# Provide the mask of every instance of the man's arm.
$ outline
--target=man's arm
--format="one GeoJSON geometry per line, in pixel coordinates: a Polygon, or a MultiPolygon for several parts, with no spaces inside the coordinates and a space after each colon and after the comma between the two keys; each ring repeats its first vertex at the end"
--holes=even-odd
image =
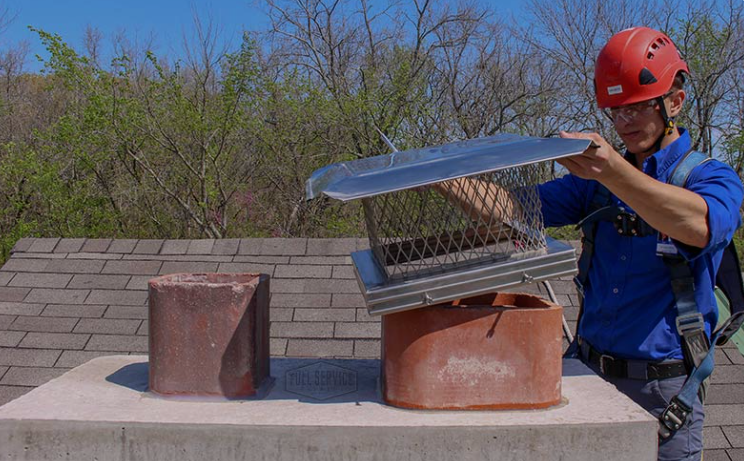
{"type": "Polygon", "coordinates": [[[600,147],[591,147],[582,154],[557,161],[575,175],[585,179],[593,179],[599,181],[616,196],[626,203],[653,228],[679,242],[698,248],[704,248],[710,240],[710,231],[707,220],[708,206],[705,200],[699,195],[686,189],[657,181],[631,165],[602,138],[598,134],[574,133],[561,133],[562,137],[590,139],[600,147]]]}
{"type": "Polygon", "coordinates": [[[485,223],[511,221],[520,210],[519,206],[508,191],[492,182],[476,178],[460,178],[438,183],[432,187],[454,205],[464,212],[474,221],[480,220],[485,223]]]}

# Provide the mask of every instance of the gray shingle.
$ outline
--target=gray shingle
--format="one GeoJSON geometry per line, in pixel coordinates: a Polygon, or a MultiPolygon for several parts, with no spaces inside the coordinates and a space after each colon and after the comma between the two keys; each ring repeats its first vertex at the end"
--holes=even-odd
{"type": "Polygon", "coordinates": [[[714,356],[715,366],[718,367],[722,365],[732,365],[732,363],[722,348],[716,348],[714,351],[714,356]]]}
{"type": "Polygon", "coordinates": [[[62,260],[68,257],[70,254],[52,253],[20,253],[12,256],[19,259],[46,260],[62,260]]]}
{"type": "Polygon", "coordinates": [[[103,274],[114,274],[137,275],[155,275],[159,273],[160,268],[163,263],[159,261],[147,260],[117,260],[113,261],[107,261],[102,271],[103,274]]]}
{"type": "Polygon", "coordinates": [[[94,333],[84,350],[99,351],[136,352],[148,352],[148,338],[144,336],[112,335],[95,335],[94,333]]]}
{"type": "Polygon", "coordinates": [[[305,280],[301,279],[275,279],[271,281],[271,289],[272,293],[277,294],[281,294],[288,293],[297,294],[304,293],[305,287],[305,280]]]}
{"type": "Polygon", "coordinates": [[[237,254],[240,241],[240,239],[217,239],[213,245],[211,253],[217,255],[233,255],[237,254]]]}
{"type": "Polygon", "coordinates": [[[75,253],[80,251],[86,239],[82,238],[62,238],[58,243],[54,249],[54,253],[75,253]]]}
{"type": "Polygon", "coordinates": [[[165,255],[161,254],[157,255],[143,255],[130,254],[126,255],[122,255],[120,260],[129,261],[139,261],[143,260],[152,261],[166,261],[189,262],[232,262],[233,257],[228,255],[165,255]]]}
{"type": "Polygon", "coordinates": [[[82,248],[81,247],[81,252],[90,253],[102,253],[106,252],[112,241],[112,239],[103,238],[101,239],[87,239],[82,248]]]}
{"type": "Polygon", "coordinates": [[[13,253],[25,252],[31,247],[35,240],[35,238],[20,238],[15,244],[11,251],[11,255],[13,253]]]}
{"type": "Polygon", "coordinates": [[[221,273],[259,273],[268,274],[269,276],[273,276],[275,266],[273,265],[253,263],[230,263],[226,262],[224,263],[220,263],[217,271],[221,273]]]}
{"type": "Polygon", "coordinates": [[[0,314],[0,330],[4,330],[5,329],[11,324],[12,324],[16,317],[15,315],[8,315],[0,314]]]}
{"type": "Polygon", "coordinates": [[[127,306],[113,305],[108,307],[104,315],[105,318],[139,319],[148,319],[148,306],[127,306]]]}
{"type": "Polygon", "coordinates": [[[128,254],[132,252],[136,246],[138,242],[136,239],[118,239],[113,241],[112,241],[107,250],[106,249],[107,253],[115,253],[128,254]]]}
{"type": "Polygon", "coordinates": [[[164,255],[184,255],[188,249],[189,245],[189,240],[166,240],[163,244],[159,254],[164,255]]]}
{"type": "Polygon", "coordinates": [[[148,300],[148,295],[147,291],[129,290],[92,290],[86,301],[86,304],[98,304],[103,305],[108,304],[129,305],[136,306],[144,304],[148,300]]]}
{"type": "Polygon", "coordinates": [[[333,323],[329,322],[271,322],[271,337],[294,338],[331,338],[333,335],[333,323]]]}
{"type": "Polygon", "coordinates": [[[29,366],[52,367],[61,353],[61,350],[46,350],[24,349],[0,348],[0,365],[11,366],[29,366]]]}
{"type": "Polygon", "coordinates": [[[142,323],[137,331],[136,335],[142,335],[147,336],[149,333],[149,321],[147,320],[143,320],[142,323]]]}
{"type": "Polygon", "coordinates": [[[326,279],[331,277],[332,273],[332,266],[310,265],[280,265],[275,268],[274,275],[275,278],[301,278],[305,279],[310,278],[321,278],[326,279]]]}
{"type": "Polygon", "coordinates": [[[260,255],[263,244],[264,239],[258,238],[250,238],[246,239],[240,239],[238,254],[241,255],[260,255]]]}
{"type": "Polygon", "coordinates": [[[325,256],[336,255],[348,255],[357,250],[357,238],[332,238],[324,239],[308,239],[307,244],[307,250],[306,254],[309,256],[314,255],[321,255],[325,256]]]}
{"type": "Polygon", "coordinates": [[[354,340],[316,340],[292,339],[288,341],[286,355],[290,357],[321,357],[328,358],[353,357],[354,340]]]}
{"type": "Polygon", "coordinates": [[[727,455],[727,450],[721,449],[714,449],[710,450],[706,449],[705,448],[703,457],[705,461],[731,461],[731,458],[727,455]]]}
{"type": "Polygon", "coordinates": [[[264,239],[261,246],[260,255],[300,256],[306,254],[307,239],[299,238],[273,238],[271,239],[264,239]]]}
{"type": "Polygon", "coordinates": [[[16,347],[21,341],[26,334],[26,332],[20,331],[10,331],[0,330],[0,347],[16,347]]]}
{"type": "Polygon", "coordinates": [[[706,413],[705,426],[721,426],[744,425],[744,404],[731,404],[727,405],[713,404],[706,404],[706,413]]]}
{"type": "Polygon", "coordinates": [[[29,367],[11,367],[9,371],[5,374],[0,382],[1,385],[34,386],[39,386],[63,374],[68,370],[64,368],[51,368],[29,367]]]}
{"type": "Polygon", "coordinates": [[[73,351],[67,350],[61,354],[54,367],[73,368],[83,364],[97,357],[115,355],[120,355],[120,352],[90,351],[77,350],[73,351]]]}
{"type": "Polygon", "coordinates": [[[337,279],[356,279],[354,268],[351,266],[333,266],[332,278],[337,279]]]}
{"type": "Polygon", "coordinates": [[[354,340],[354,358],[379,358],[381,351],[381,340],[354,340]]]}
{"type": "MultiPolygon", "coordinates": [[[[723,433],[732,448],[744,448],[744,426],[738,425],[740,426],[731,426],[723,428],[723,433]]],[[[727,443],[726,446],[720,447],[711,447],[714,448],[730,448],[727,443]]],[[[706,445],[707,448],[707,442],[706,445]]]]}
{"type": "Polygon", "coordinates": [[[711,383],[720,384],[744,384],[744,367],[729,365],[717,365],[711,379],[711,383]]]}
{"type": "Polygon", "coordinates": [[[142,254],[153,255],[158,254],[163,244],[164,240],[160,239],[143,239],[139,240],[132,252],[134,254],[142,254]]]}
{"type": "Polygon", "coordinates": [[[110,253],[88,253],[83,252],[79,253],[71,253],[66,255],[66,260],[119,260],[123,258],[123,256],[129,256],[131,255],[126,255],[110,253]]]}
{"type": "Polygon", "coordinates": [[[269,310],[270,316],[270,322],[292,322],[293,318],[294,309],[288,308],[273,308],[269,310]]]}
{"type": "Polygon", "coordinates": [[[46,267],[46,272],[75,273],[82,274],[80,273],[96,274],[101,272],[106,262],[102,260],[87,260],[83,259],[75,260],[66,259],[64,260],[56,260],[50,261],[46,267]]]}
{"type": "Polygon", "coordinates": [[[30,288],[8,287],[0,287],[0,302],[18,302],[23,301],[30,291],[30,288]]]}
{"type": "Polygon", "coordinates": [[[331,306],[335,308],[366,308],[363,296],[360,294],[346,294],[334,293],[332,301],[331,306]]]}
{"type": "Polygon", "coordinates": [[[270,356],[285,356],[287,347],[288,340],[279,338],[270,338],[270,356]]]}
{"type": "Polygon", "coordinates": [[[212,262],[190,262],[184,261],[182,262],[164,262],[160,271],[160,275],[179,273],[209,273],[216,272],[218,267],[218,263],[212,262]]]}
{"type": "Polygon", "coordinates": [[[125,288],[128,290],[148,290],[149,286],[149,280],[153,279],[156,276],[132,276],[125,288]]]}
{"type": "Polygon", "coordinates": [[[49,349],[83,349],[88,340],[91,335],[85,334],[61,333],[45,333],[29,332],[20,343],[19,347],[24,348],[49,349]]]}
{"type": "Polygon", "coordinates": [[[357,308],[356,311],[356,322],[381,322],[381,316],[379,315],[375,316],[371,316],[366,308],[357,308]]]}
{"type": "Polygon", "coordinates": [[[355,309],[318,309],[309,308],[305,309],[295,309],[294,321],[300,321],[315,322],[319,321],[332,322],[354,322],[356,314],[355,309]]]}
{"type": "MultiPolygon", "coordinates": [[[[726,450],[726,451],[729,456],[731,461],[744,461],[744,449],[732,449],[730,450],[726,450]]],[[[711,461],[711,459],[708,455],[707,451],[704,456],[705,461],[711,461]]]]}
{"type": "Polygon", "coordinates": [[[744,365],[744,355],[742,355],[742,352],[737,349],[732,348],[730,349],[723,350],[730,362],[737,365],[744,365]]]}
{"type": "Polygon", "coordinates": [[[74,333],[119,334],[125,334],[135,335],[142,321],[140,320],[112,319],[81,319],[74,328],[74,333]]]}
{"type": "Polygon", "coordinates": [[[0,270],[10,272],[44,272],[49,262],[48,260],[34,259],[28,259],[15,257],[11,257],[0,269],[0,270]]]}
{"type": "Polygon", "coordinates": [[[350,256],[292,256],[288,262],[292,264],[315,265],[351,265],[352,261],[350,256]]]}
{"type": "Polygon", "coordinates": [[[269,265],[282,264],[290,264],[290,256],[270,256],[248,255],[238,255],[234,256],[230,262],[235,262],[263,264],[269,265]]]}
{"type": "MultiPolygon", "coordinates": [[[[277,293],[272,294],[270,302],[271,308],[279,308],[283,307],[292,308],[325,308],[330,306],[331,302],[331,294],[304,294],[300,295],[294,294],[288,294],[277,293]]],[[[273,290],[275,282],[273,279],[271,285],[273,290]]]]}
{"type": "Polygon", "coordinates": [[[35,316],[40,314],[44,308],[44,304],[38,304],[15,302],[0,302],[0,315],[26,315],[35,316]]]}
{"type": "Polygon", "coordinates": [[[59,274],[37,273],[18,273],[13,279],[8,286],[21,287],[61,288],[65,288],[72,278],[72,274],[59,274]]]}
{"type": "Polygon", "coordinates": [[[339,338],[368,338],[373,339],[380,338],[381,332],[381,324],[376,322],[357,323],[351,322],[336,322],[334,337],[339,338]]]}
{"type": "Polygon", "coordinates": [[[335,294],[339,293],[356,294],[360,293],[359,286],[355,280],[349,280],[335,279],[331,280],[317,279],[306,279],[304,286],[304,293],[331,293],[335,294]]]}
{"type": "Polygon", "coordinates": [[[5,286],[7,286],[12,279],[16,274],[17,273],[11,272],[0,272],[0,287],[5,286]]]}
{"type": "Polygon", "coordinates": [[[190,240],[189,246],[187,250],[187,254],[202,255],[207,255],[212,253],[212,249],[214,245],[215,241],[214,239],[201,239],[197,240],[190,240]]]}
{"type": "Polygon", "coordinates": [[[67,288],[78,289],[123,289],[126,287],[130,277],[129,275],[113,275],[91,274],[78,274],[73,276],[67,288]]]}
{"type": "Polygon", "coordinates": [[[0,386],[0,406],[4,405],[4,404],[16,399],[33,390],[33,387],[11,386],[0,386]]]}
{"type": "Polygon", "coordinates": [[[26,302],[31,303],[42,303],[65,304],[82,304],[91,290],[56,289],[33,288],[29,293],[25,299],[26,302]]]}
{"type": "Polygon", "coordinates": [[[48,304],[41,314],[42,316],[59,317],[84,317],[97,318],[102,316],[108,306],[102,305],[68,304],[48,304]]]}
{"type": "Polygon", "coordinates": [[[60,238],[36,238],[32,244],[27,251],[34,253],[51,253],[54,249],[57,244],[60,240],[60,238]]]}
{"type": "Polygon", "coordinates": [[[68,333],[72,331],[78,321],[77,318],[36,317],[35,317],[19,316],[9,328],[11,330],[33,332],[68,333]]]}
{"type": "Polygon", "coordinates": [[[732,448],[729,442],[724,435],[723,430],[719,427],[705,427],[703,430],[703,434],[704,448],[706,451],[712,449],[721,449],[732,448]]]}

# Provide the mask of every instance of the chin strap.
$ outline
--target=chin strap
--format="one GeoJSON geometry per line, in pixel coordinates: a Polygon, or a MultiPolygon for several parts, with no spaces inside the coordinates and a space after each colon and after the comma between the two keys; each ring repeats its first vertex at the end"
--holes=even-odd
{"type": "Polygon", "coordinates": [[[655,143],[655,152],[661,150],[661,145],[664,137],[670,135],[674,133],[675,125],[675,117],[669,116],[666,110],[663,96],[659,96],[657,99],[657,104],[659,105],[660,113],[663,119],[664,123],[664,130],[655,143]]]}

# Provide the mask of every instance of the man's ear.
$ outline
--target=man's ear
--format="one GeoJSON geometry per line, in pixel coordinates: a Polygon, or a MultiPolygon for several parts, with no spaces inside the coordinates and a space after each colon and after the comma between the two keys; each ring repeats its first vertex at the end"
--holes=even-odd
{"type": "Polygon", "coordinates": [[[682,109],[686,94],[684,90],[676,90],[668,99],[668,114],[672,117],[678,116],[682,109]]]}

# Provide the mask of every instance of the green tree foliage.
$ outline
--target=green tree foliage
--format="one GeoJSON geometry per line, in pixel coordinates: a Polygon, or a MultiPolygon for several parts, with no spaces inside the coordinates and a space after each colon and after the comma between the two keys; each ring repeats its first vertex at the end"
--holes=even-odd
{"type": "MultiPolygon", "coordinates": [[[[100,33],[89,27],[82,52],[51,32],[34,30],[50,54],[40,74],[23,72],[24,45],[0,52],[0,250],[3,259],[17,238],[25,236],[173,238],[268,236],[332,237],[364,234],[360,206],[321,199],[305,202],[305,181],[314,170],[332,163],[388,153],[378,133],[382,131],[401,149],[505,132],[548,137],[563,129],[598,131],[622,148],[609,123],[593,106],[593,58],[610,35],[628,26],[643,24],[668,32],[679,46],[693,72],[683,124],[690,127],[699,149],[716,154],[742,173],[744,157],[744,40],[743,3],[690,2],[673,10],[653,0],[640,5],[630,1],[531,0],[528,19],[515,25],[481,3],[410,0],[373,5],[367,0],[271,0],[267,2],[272,28],[264,34],[246,33],[235,47],[222,47],[217,27],[195,20],[193,40],[184,42],[184,58],[175,62],[119,37],[112,62],[101,64],[100,33]]],[[[545,165],[543,180],[561,173],[545,165]]],[[[573,230],[562,229],[556,235],[571,237],[573,230]]]]}

